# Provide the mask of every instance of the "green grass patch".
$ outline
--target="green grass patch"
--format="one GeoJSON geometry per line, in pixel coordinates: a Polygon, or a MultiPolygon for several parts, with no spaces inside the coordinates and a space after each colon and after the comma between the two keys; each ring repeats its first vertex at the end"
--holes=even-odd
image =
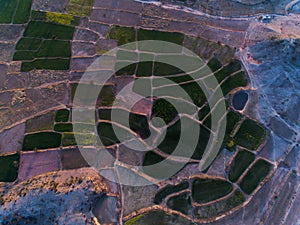
{"type": "Polygon", "coordinates": [[[31,62],[22,62],[21,69],[22,72],[26,72],[30,71],[34,69],[39,69],[58,70],[68,70],[69,68],[70,63],[70,59],[37,59],[31,62]]]}
{"type": "Polygon", "coordinates": [[[12,19],[15,10],[17,6],[17,0],[0,0],[0,24],[2,23],[6,24],[7,23],[11,23],[13,18],[12,19]]]}
{"type": "Polygon", "coordinates": [[[54,129],[54,131],[61,132],[71,132],[73,131],[73,127],[71,123],[58,123],[60,124],[55,124],[54,129]]]}
{"type": "Polygon", "coordinates": [[[245,76],[244,72],[240,72],[230,77],[223,83],[222,82],[221,88],[223,92],[223,94],[225,97],[228,93],[236,88],[240,87],[244,87],[248,85],[248,81],[245,76]]]}
{"type": "Polygon", "coordinates": [[[193,223],[186,219],[177,215],[169,214],[163,211],[155,210],[151,211],[149,211],[145,213],[132,218],[124,223],[124,225],[172,225],[176,224],[185,225],[195,225],[197,224],[193,223]]]}
{"type": "Polygon", "coordinates": [[[145,155],[144,162],[143,161],[143,166],[150,166],[158,163],[164,160],[165,160],[165,158],[152,151],[148,151],[145,155]]]}
{"type": "Polygon", "coordinates": [[[207,66],[212,70],[210,71],[214,72],[220,69],[221,67],[222,69],[222,65],[219,60],[215,57],[213,57],[207,64],[207,66]]]}
{"type": "Polygon", "coordinates": [[[73,35],[75,27],[69,26],[40,21],[31,21],[28,25],[24,33],[24,37],[42,38],[49,39],[72,40],[73,35]]]}
{"type": "Polygon", "coordinates": [[[124,60],[137,61],[138,59],[138,54],[136,52],[132,52],[124,50],[118,50],[117,55],[117,60],[124,60]]]}
{"type": "Polygon", "coordinates": [[[206,101],[206,97],[200,86],[199,86],[197,82],[191,82],[193,83],[189,83],[180,85],[186,92],[196,106],[201,107],[206,101]]]}
{"type": "Polygon", "coordinates": [[[118,46],[123,45],[128,43],[133,42],[137,39],[135,38],[136,34],[136,30],[133,28],[124,27],[116,26],[112,26],[109,33],[107,37],[109,39],[113,39],[118,41],[118,46]]]}
{"type": "Polygon", "coordinates": [[[232,195],[226,199],[207,205],[198,207],[196,207],[194,213],[196,218],[198,219],[202,219],[220,216],[221,215],[242,204],[245,200],[245,198],[243,194],[239,191],[235,191],[233,195],[232,195]]]}
{"type": "Polygon", "coordinates": [[[232,185],[228,182],[223,180],[207,179],[203,179],[197,178],[193,180],[192,187],[192,196],[194,201],[198,203],[204,203],[212,201],[218,199],[227,195],[233,190],[232,185]]]}
{"type": "Polygon", "coordinates": [[[71,55],[71,45],[70,41],[54,40],[44,40],[39,50],[36,55],[36,58],[43,58],[54,57],[69,58],[71,55]]]}
{"type": "Polygon", "coordinates": [[[29,134],[24,137],[23,146],[23,150],[30,150],[41,149],[56,148],[60,146],[61,142],[61,134],[53,132],[41,132],[39,133],[29,134]]]}
{"type": "Polygon", "coordinates": [[[69,121],[69,117],[70,111],[67,109],[63,109],[59,110],[56,112],[55,121],[56,122],[67,122],[69,121]]]}
{"type": "Polygon", "coordinates": [[[177,195],[172,197],[168,199],[167,204],[167,205],[169,208],[182,213],[188,215],[192,212],[192,207],[190,194],[187,192],[177,195]]]}
{"type": "Polygon", "coordinates": [[[19,154],[12,154],[14,155],[0,156],[0,182],[12,182],[16,180],[18,175],[18,170],[20,158],[19,154]]]}
{"type": "Polygon", "coordinates": [[[106,146],[110,146],[115,144],[120,143],[119,137],[122,140],[129,140],[132,136],[132,134],[128,131],[116,125],[113,127],[111,123],[105,122],[100,122],[98,125],[98,134],[103,145],[106,146]],[[118,138],[116,135],[114,130],[115,128],[118,135],[118,138]]]}
{"type": "Polygon", "coordinates": [[[164,32],[155,30],[151,30],[139,29],[138,32],[138,41],[149,40],[157,40],[171,42],[179,45],[183,45],[182,44],[184,38],[184,35],[180,33],[173,32],[164,32]]]}
{"type": "Polygon", "coordinates": [[[247,194],[251,194],[258,186],[264,179],[269,173],[272,167],[272,165],[266,161],[261,159],[259,159],[251,168],[247,173],[243,179],[240,185],[241,189],[247,194]]]}
{"type": "MultiPolygon", "coordinates": [[[[168,124],[175,119],[175,118],[178,114],[178,113],[175,107],[168,101],[164,99],[158,99],[156,100],[155,100],[153,105],[152,108],[152,117],[159,117],[163,119],[164,120],[166,124],[168,124]]],[[[158,124],[153,124],[156,126],[160,127],[160,125],[158,124]]]]}
{"type": "Polygon", "coordinates": [[[37,52],[31,51],[17,51],[14,53],[13,60],[15,61],[19,61],[30,60],[28,61],[34,60],[36,53],[37,52]]]}
{"type": "Polygon", "coordinates": [[[19,0],[18,7],[15,14],[13,22],[15,24],[24,24],[28,22],[30,15],[32,0],[19,0]]]}
{"type": "Polygon", "coordinates": [[[66,11],[71,14],[73,15],[82,16],[89,16],[91,12],[92,8],[94,4],[94,0],[70,0],[66,8],[66,11]]]}
{"type": "Polygon", "coordinates": [[[160,62],[155,62],[154,65],[154,75],[157,76],[173,75],[180,74],[184,74],[185,72],[178,68],[168,64],[160,62]]]}
{"type": "Polygon", "coordinates": [[[230,181],[235,182],[237,181],[242,174],[250,165],[254,160],[255,159],[255,155],[248,151],[244,150],[243,150],[239,152],[238,152],[231,165],[231,167],[228,176],[230,181]]]}
{"type": "Polygon", "coordinates": [[[65,146],[76,146],[74,145],[87,146],[92,145],[94,144],[95,136],[92,134],[85,134],[77,133],[76,136],[77,139],[75,139],[74,133],[63,133],[62,138],[62,145],[65,146]]]}
{"type": "MultiPolygon", "coordinates": [[[[80,93],[84,93],[84,95],[77,96],[77,100],[87,105],[94,103],[95,99],[95,93],[99,93],[97,100],[97,106],[112,106],[114,102],[115,98],[114,92],[113,90],[113,86],[109,85],[104,85],[84,84],[80,84],[80,93]]],[[[78,84],[72,84],[71,90],[72,98],[73,100],[78,86],[78,84]]]]}
{"type": "Polygon", "coordinates": [[[166,78],[174,82],[179,84],[185,82],[194,80],[193,79],[191,76],[187,75],[181,75],[183,76],[178,76],[170,77],[166,78]]]}
{"type": "Polygon", "coordinates": [[[115,66],[116,75],[119,76],[131,76],[135,74],[137,64],[135,63],[129,64],[128,66],[128,63],[121,62],[117,62],[115,66]]]}
{"type": "MultiPolygon", "coordinates": [[[[239,61],[234,61],[232,62],[226,66],[222,68],[219,72],[215,73],[215,76],[218,81],[219,82],[220,82],[225,79],[225,78],[238,71],[242,69],[241,64],[239,61]]],[[[213,66],[212,64],[212,68],[216,68],[219,66],[213,66]]],[[[214,71],[216,70],[211,69],[214,71]]]]}
{"type": "Polygon", "coordinates": [[[257,149],[262,143],[265,138],[266,134],[265,130],[261,125],[254,121],[249,119],[246,119],[242,124],[234,138],[236,144],[246,148],[250,150],[257,150],[257,149]]]}
{"type": "Polygon", "coordinates": [[[16,50],[26,50],[24,51],[33,50],[38,50],[42,42],[42,39],[28,38],[21,38],[17,44],[16,46],[16,50]]]}
{"type": "Polygon", "coordinates": [[[151,61],[145,61],[143,62],[139,62],[138,64],[137,71],[136,75],[139,77],[147,77],[152,76],[152,74],[153,62],[151,61]]]}
{"type": "Polygon", "coordinates": [[[169,184],[164,187],[158,191],[156,195],[155,194],[154,203],[156,204],[160,204],[164,198],[171,194],[176,193],[189,188],[189,184],[188,181],[183,181],[177,185],[173,185],[169,184]]]}

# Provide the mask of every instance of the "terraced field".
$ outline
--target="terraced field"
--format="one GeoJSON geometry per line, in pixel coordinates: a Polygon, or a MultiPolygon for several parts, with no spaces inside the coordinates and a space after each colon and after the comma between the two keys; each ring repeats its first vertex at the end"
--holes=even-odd
{"type": "MultiPolygon", "coordinates": [[[[277,116],[268,121],[263,117],[264,125],[256,120],[259,116],[254,113],[256,101],[260,101],[264,96],[257,97],[247,72],[253,70],[243,66],[237,53],[247,45],[246,35],[253,18],[219,18],[204,14],[199,15],[181,8],[164,5],[140,3],[128,0],[105,1],[95,0],[67,0],[45,4],[39,4],[41,0],[25,1],[15,0],[0,0],[0,46],[4,48],[0,56],[0,81],[5,85],[0,90],[0,192],[7,185],[13,185],[29,179],[41,174],[61,170],[76,171],[80,168],[94,166],[102,177],[107,189],[99,197],[97,204],[89,207],[100,224],[200,224],[209,223],[222,224],[225,218],[231,219],[243,210],[242,221],[246,207],[256,207],[256,202],[268,195],[277,195],[270,200],[277,205],[277,197],[288,206],[287,195],[294,201],[296,197],[298,183],[296,172],[288,169],[297,167],[292,156],[284,161],[284,157],[271,151],[277,143],[281,152],[282,141],[268,139],[274,133],[287,142],[292,139],[295,145],[298,133],[289,129],[277,116]],[[115,63],[111,78],[104,83],[92,82],[78,85],[87,69],[96,59],[114,47],[119,47],[115,55],[111,55],[107,58],[115,63]],[[216,156],[210,161],[210,152],[205,151],[209,143],[210,136],[215,134],[212,114],[223,100],[225,111],[220,120],[226,119],[224,139],[216,141],[219,145],[216,156]],[[208,97],[197,83],[215,76],[223,95],[215,105],[210,105],[208,97]],[[148,40],[166,41],[180,46],[170,48],[134,44],[129,48],[121,45],[148,40]],[[233,96],[242,90],[248,93],[247,105],[238,111],[233,106],[233,96]],[[189,129],[200,130],[195,142],[190,135],[183,141],[184,151],[176,151],[182,134],[191,134],[189,129]],[[164,57],[171,61],[175,54],[177,61],[189,63],[189,71],[163,62],[164,57]],[[99,92],[93,110],[81,109],[79,121],[75,121],[77,106],[83,107],[95,100],[93,96],[99,92]],[[196,62],[183,46],[202,58],[202,63],[196,62]],[[126,103],[131,103],[138,95],[144,97],[130,107],[125,107],[126,103]],[[180,96],[175,90],[177,86],[189,96],[180,96]],[[209,161],[207,168],[199,170],[199,164],[209,161]],[[181,168],[174,174],[169,174],[169,168],[181,168]],[[129,96],[122,93],[132,83],[129,96]],[[286,194],[277,191],[285,188],[293,190],[286,194]],[[162,161],[167,163],[167,169],[158,166],[162,161]],[[84,91],[85,95],[78,98],[77,92],[84,91]],[[281,186],[273,179],[283,181],[281,186]],[[182,124],[188,125],[187,130],[183,129],[182,124]],[[275,191],[268,191],[273,184],[275,191]],[[144,151],[135,151],[136,146],[144,151]],[[162,56],[162,51],[169,57],[162,56]],[[134,186],[141,183],[148,185],[134,186]],[[290,187],[289,182],[296,185],[290,187]],[[203,65],[208,65],[209,71],[203,65]]],[[[0,206],[0,224],[2,220],[1,212],[6,211],[7,221],[14,221],[15,215],[0,206]]],[[[83,214],[82,210],[75,215],[86,221],[92,222],[91,212],[83,214]]],[[[277,217],[282,214],[268,207],[261,213],[277,217]]],[[[245,10],[231,16],[245,13],[256,14],[254,10],[242,3],[245,10]]],[[[215,15],[230,13],[226,7],[222,10],[216,10],[215,15]]],[[[0,194],[0,205],[7,204],[0,194]]],[[[213,10],[215,6],[207,4],[206,9],[213,10]]],[[[276,10],[267,7],[263,13],[276,10]]],[[[96,77],[100,71],[89,71],[96,77]]],[[[213,88],[208,88],[212,95],[217,91],[213,88]]],[[[40,220],[27,217],[29,222],[40,220]]],[[[288,113],[279,111],[284,117],[288,113]]],[[[83,180],[76,180],[79,186],[83,180]]]]}

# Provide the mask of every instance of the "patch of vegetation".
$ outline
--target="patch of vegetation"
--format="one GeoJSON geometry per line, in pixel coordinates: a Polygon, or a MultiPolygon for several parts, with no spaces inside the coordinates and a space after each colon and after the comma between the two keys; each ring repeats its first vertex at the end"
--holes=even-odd
{"type": "Polygon", "coordinates": [[[201,107],[206,101],[206,97],[200,86],[199,86],[197,82],[191,82],[193,83],[189,83],[180,85],[186,92],[192,100],[195,105],[199,107],[201,107]]]}
{"type": "Polygon", "coordinates": [[[24,38],[24,37],[20,39],[16,46],[16,50],[22,50],[27,51],[31,50],[35,51],[38,50],[42,42],[42,39],[28,38],[24,38]]]}
{"type": "Polygon", "coordinates": [[[231,196],[226,199],[207,205],[198,207],[195,210],[195,214],[196,218],[201,219],[216,217],[221,215],[238,206],[242,204],[245,200],[245,198],[243,194],[239,191],[235,191],[231,196]]]}
{"type": "Polygon", "coordinates": [[[55,148],[59,147],[61,144],[61,134],[53,132],[41,132],[39,133],[29,134],[25,135],[23,143],[23,150],[27,151],[28,150],[42,149],[55,148]]]}
{"type": "MultiPolygon", "coordinates": [[[[178,113],[175,107],[168,101],[164,99],[160,98],[160,99],[155,100],[153,105],[152,108],[152,117],[158,117],[162,118],[165,122],[167,124],[168,124],[175,119],[175,118],[178,114],[178,113]]],[[[154,125],[159,127],[159,124],[154,124],[154,125]]]]}
{"type": "Polygon", "coordinates": [[[12,154],[14,155],[0,156],[0,182],[12,182],[16,180],[18,175],[18,170],[20,158],[19,154],[12,154]]]}
{"type": "Polygon", "coordinates": [[[265,138],[266,134],[265,130],[261,125],[254,121],[249,119],[246,119],[241,125],[237,133],[234,138],[236,144],[246,148],[250,150],[257,150],[257,149],[262,143],[265,138]]]}
{"type": "Polygon", "coordinates": [[[17,0],[1,0],[0,3],[1,6],[0,11],[0,23],[11,23],[13,19],[13,14],[17,6],[17,0]]]}
{"type": "Polygon", "coordinates": [[[133,28],[116,26],[112,26],[109,33],[107,37],[109,39],[113,39],[118,41],[118,46],[123,45],[128,43],[133,42],[137,39],[135,38],[136,34],[136,30],[133,28]]]}
{"type": "Polygon", "coordinates": [[[195,202],[200,203],[204,203],[212,201],[228,195],[233,189],[232,185],[228,182],[224,180],[207,179],[203,179],[197,178],[193,180],[192,187],[192,197],[195,202]]]}
{"type": "Polygon", "coordinates": [[[223,147],[227,147],[229,150],[233,148],[236,144],[233,138],[232,133],[240,120],[241,120],[241,116],[239,113],[230,110],[227,114],[227,118],[226,131],[223,143],[223,147]]]}
{"type": "Polygon", "coordinates": [[[160,204],[164,198],[171,194],[184,190],[189,188],[189,184],[188,181],[183,181],[177,185],[173,185],[169,184],[164,187],[158,191],[159,192],[155,195],[154,202],[156,204],[160,204]]]}
{"type": "Polygon", "coordinates": [[[62,145],[65,146],[74,146],[78,145],[85,146],[93,145],[94,143],[95,138],[93,134],[86,134],[76,133],[76,138],[78,139],[75,139],[75,134],[73,133],[63,133],[62,140],[62,145]]]}
{"type": "Polygon", "coordinates": [[[71,132],[73,131],[73,127],[71,123],[58,123],[60,124],[55,124],[54,129],[54,131],[61,132],[71,132]]]}
{"type": "Polygon", "coordinates": [[[215,73],[215,76],[219,83],[227,77],[236,72],[242,69],[241,64],[238,60],[234,61],[229,64],[221,69],[219,72],[215,73]]]}
{"type": "Polygon", "coordinates": [[[157,40],[171,42],[179,45],[183,45],[182,44],[184,38],[184,35],[180,33],[172,32],[174,33],[154,30],[139,29],[137,32],[138,32],[138,41],[149,40],[157,40]]]}
{"type": "Polygon", "coordinates": [[[69,26],[40,21],[31,21],[28,25],[24,33],[24,37],[42,38],[47,39],[72,40],[73,35],[75,27],[69,26]]]}
{"type": "Polygon", "coordinates": [[[69,121],[69,117],[70,111],[67,109],[63,109],[59,110],[56,112],[55,121],[56,122],[67,122],[69,121]]]}
{"type": "Polygon", "coordinates": [[[154,65],[154,75],[157,76],[173,75],[178,74],[184,74],[185,72],[178,68],[168,64],[160,62],[155,62],[154,65]]]}
{"type": "Polygon", "coordinates": [[[188,192],[186,192],[172,197],[168,199],[167,204],[167,206],[171,209],[175,210],[187,215],[191,214],[192,210],[192,207],[190,195],[188,192]]]}
{"type": "Polygon", "coordinates": [[[222,65],[220,61],[215,57],[213,57],[207,64],[207,66],[212,70],[210,71],[214,72],[220,69],[221,67],[222,69],[222,65]]]}
{"type": "MultiPolygon", "coordinates": [[[[85,105],[89,105],[95,101],[95,93],[99,93],[97,100],[97,106],[112,106],[114,102],[115,98],[112,85],[104,85],[84,84],[80,84],[80,93],[86,93],[83,95],[77,96],[77,101],[78,101],[85,105]]],[[[78,83],[74,83],[71,85],[71,89],[72,99],[74,99],[75,94],[78,87],[78,83]]]]}
{"type": "Polygon", "coordinates": [[[260,159],[250,168],[250,169],[245,176],[242,181],[240,185],[241,189],[247,194],[251,194],[265,178],[269,173],[272,167],[272,165],[268,162],[264,160],[260,159]]]}
{"type": "Polygon", "coordinates": [[[15,15],[13,21],[14,24],[24,24],[28,22],[30,16],[30,12],[32,3],[32,0],[19,0],[18,3],[18,8],[16,10],[15,15]]]}
{"type": "Polygon", "coordinates": [[[16,61],[30,60],[34,60],[36,53],[32,51],[17,51],[14,53],[13,60],[16,61]]]}
{"type": "Polygon", "coordinates": [[[195,225],[197,224],[193,223],[186,219],[177,215],[171,214],[169,214],[165,212],[157,210],[153,210],[155,211],[150,211],[143,214],[137,216],[125,222],[124,225],[152,225],[156,224],[163,225],[171,225],[178,224],[191,225],[195,225]]]}
{"type": "Polygon", "coordinates": [[[20,1],[16,0],[1,0],[0,3],[0,24],[6,24],[10,23],[19,24],[25,24],[29,19],[32,1],[33,0],[24,0],[20,1]]]}
{"type": "Polygon", "coordinates": [[[237,181],[242,174],[250,165],[254,160],[255,159],[255,155],[248,151],[244,150],[240,151],[239,151],[231,165],[231,167],[228,176],[230,181],[235,182],[237,181]]]}
{"type": "Polygon", "coordinates": [[[221,84],[221,88],[223,92],[223,94],[225,97],[228,93],[236,88],[240,87],[244,87],[248,85],[248,81],[245,76],[244,72],[240,72],[228,78],[225,82],[221,84]]]}
{"type": "Polygon", "coordinates": [[[128,140],[133,136],[128,131],[116,125],[113,127],[111,123],[105,122],[100,122],[98,125],[98,134],[103,145],[106,146],[110,146],[121,142],[120,141],[118,138],[119,136],[119,138],[124,140],[128,140]],[[118,137],[117,137],[114,131],[115,128],[117,133],[118,133],[118,137]]]}
{"type": "Polygon", "coordinates": [[[147,77],[152,76],[152,74],[153,62],[151,61],[145,61],[143,62],[139,62],[138,64],[137,71],[136,75],[139,77],[147,77]]]}
{"type": "Polygon", "coordinates": [[[57,57],[63,57],[67,58],[71,56],[71,45],[70,41],[52,40],[44,40],[42,44],[36,55],[36,58],[40,58],[57,57]]]}
{"type": "Polygon", "coordinates": [[[144,162],[143,161],[143,166],[148,166],[156,164],[164,160],[165,160],[165,158],[152,151],[148,151],[145,155],[144,162]]]}
{"type": "Polygon", "coordinates": [[[151,134],[149,127],[148,121],[146,116],[141,115],[132,113],[130,113],[129,117],[129,121],[130,129],[141,136],[144,139],[148,138],[151,134]]]}
{"type": "Polygon", "coordinates": [[[136,63],[131,63],[133,64],[128,65],[128,63],[121,62],[117,62],[115,66],[116,75],[119,76],[131,76],[135,74],[136,69],[137,65],[136,63]]]}
{"type": "Polygon", "coordinates": [[[70,63],[70,59],[35,59],[34,61],[30,62],[22,62],[21,69],[22,72],[26,72],[30,71],[34,69],[38,69],[57,70],[68,70],[69,68],[70,63]]]}
{"type": "Polygon", "coordinates": [[[66,11],[70,14],[80,16],[89,16],[91,13],[92,8],[94,4],[94,0],[70,0],[66,8],[66,11]]]}
{"type": "Polygon", "coordinates": [[[72,25],[72,23],[74,20],[74,16],[66,14],[57,13],[53,12],[46,12],[46,18],[47,22],[51,22],[59,24],[68,25],[72,25]]]}
{"type": "Polygon", "coordinates": [[[179,84],[185,82],[194,80],[193,79],[191,76],[187,75],[181,75],[183,76],[178,76],[170,77],[166,78],[174,82],[179,84]]]}

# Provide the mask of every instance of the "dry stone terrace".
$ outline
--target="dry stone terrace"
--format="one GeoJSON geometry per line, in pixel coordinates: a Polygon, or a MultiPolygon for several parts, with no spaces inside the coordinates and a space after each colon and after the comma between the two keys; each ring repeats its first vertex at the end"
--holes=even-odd
{"type": "MultiPolygon", "coordinates": [[[[297,37],[297,31],[290,34],[297,21],[297,15],[289,23],[279,18],[269,26],[259,24],[253,15],[262,12],[282,12],[284,7],[280,5],[261,11],[244,1],[245,10],[236,15],[226,8],[221,12],[210,5],[204,10],[198,5],[202,12],[167,4],[147,4],[129,0],[55,1],[33,0],[31,15],[27,23],[19,25],[0,25],[0,87],[0,206],[0,210],[12,209],[11,201],[15,201],[19,215],[5,212],[4,223],[27,221],[39,223],[56,220],[63,224],[96,224],[95,219],[102,224],[147,224],[151,222],[173,224],[260,224],[297,224],[300,198],[299,191],[299,120],[296,106],[299,101],[296,73],[299,69],[298,60],[299,43],[290,41],[265,41],[264,35],[256,35],[255,30],[259,26],[270,37],[282,38],[288,36],[297,37]],[[114,183],[103,178],[90,168],[76,146],[71,122],[72,100],[77,83],[88,66],[99,56],[124,41],[118,30],[125,34],[125,42],[136,40],[143,32],[158,38],[164,36],[169,41],[174,41],[174,36],[179,37],[180,43],[192,50],[206,61],[221,84],[228,106],[228,125],[224,142],[219,154],[207,171],[200,172],[197,164],[202,155],[198,153],[182,170],[168,180],[143,187],[133,187],[114,183]],[[23,44],[27,49],[19,48],[22,39],[37,37],[25,35],[34,21],[44,26],[53,26],[53,34],[48,41],[53,43],[66,35],[71,47],[64,53],[55,51],[45,54],[40,46],[34,57],[41,59],[52,57],[68,58],[63,63],[65,70],[55,66],[50,69],[39,63],[24,70],[24,56],[17,60],[17,51],[35,51],[33,42],[23,44]],[[49,198],[53,207],[50,211],[44,210],[41,218],[37,219],[35,214],[25,216],[26,204],[22,206],[25,200],[35,202],[28,208],[40,207],[40,200],[32,190],[38,186],[41,190],[43,199],[49,198]],[[237,112],[233,109],[231,101],[234,93],[245,88],[249,93],[249,100],[244,110],[237,112]],[[290,81],[289,90],[274,94],[274,88],[287,88],[285,79],[290,81]],[[280,61],[281,49],[293,54],[282,55],[289,63],[280,61]],[[71,32],[59,33],[58,26],[66,26],[71,32]],[[60,215],[67,210],[71,211],[72,219],[60,215]],[[270,73],[278,74],[277,79],[267,80],[270,73]],[[280,33],[281,21],[289,26],[280,33]],[[279,74],[282,65],[286,73],[283,79],[279,74]],[[262,48],[274,53],[272,58],[266,52],[260,53],[262,48]],[[73,204],[82,209],[67,209],[69,204],[73,204]],[[85,203],[75,200],[83,197],[89,199],[85,203]],[[237,17],[244,13],[252,15],[248,17],[237,17]],[[240,49],[239,55],[234,54],[240,49]]],[[[114,99],[124,86],[140,76],[156,72],[138,64],[118,72],[105,86],[106,90],[98,103],[99,108],[96,113],[98,131],[107,148],[115,160],[106,160],[102,150],[92,148],[94,134],[87,134],[94,122],[82,125],[82,138],[87,150],[95,152],[104,159],[100,173],[116,181],[125,173],[132,182],[142,179],[154,180],[140,171],[135,171],[125,164],[142,165],[156,163],[169,155],[177,129],[174,123],[179,119],[166,104],[144,99],[132,109],[130,132],[141,139],[148,132],[146,123],[155,112],[168,122],[171,135],[167,141],[154,150],[147,153],[133,151],[118,141],[111,130],[109,113],[114,99]],[[139,67],[143,68],[142,73],[138,73],[139,67]],[[107,132],[101,133],[102,127],[107,132]]],[[[209,107],[196,97],[199,108],[199,124],[210,133],[209,107]]],[[[192,84],[186,74],[166,74],[181,86],[192,84]]],[[[232,2],[227,6],[233,10],[240,3],[232,2]]],[[[38,39],[49,33],[40,33],[38,39]]]]}

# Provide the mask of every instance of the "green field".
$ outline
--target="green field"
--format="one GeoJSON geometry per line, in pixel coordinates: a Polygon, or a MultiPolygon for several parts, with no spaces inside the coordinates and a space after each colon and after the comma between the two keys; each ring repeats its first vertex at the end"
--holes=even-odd
{"type": "Polygon", "coordinates": [[[71,40],[73,36],[74,31],[74,27],[58,24],[40,21],[31,21],[26,28],[24,32],[24,37],[41,38],[48,39],[69,40],[71,40]]]}
{"type": "Polygon", "coordinates": [[[28,150],[42,149],[55,148],[59,147],[61,144],[61,138],[62,138],[61,134],[53,132],[41,132],[39,133],[29,134],[25,135],[23,143],[23,150],[27,151],[28,150]]]}
{"type": "Polygon", "coordinates": [[[183,181],[177,185],[173,185],[169,184],[164,187],[158,191],[156,195],[155,194],[154,203],[156,204],[160,204],[164,198],[165,198],[169,195],[175,193],[189,188],[189,184],[188,181],[183,181]]]}
{"type": "Polygon", "coordinates": [[[69,120],[70,111],[67,109],[60,109],[62,110],[58,110],[56,113],[55,118],[55,122],[68,122],[69,120]]]}
{"type": "Polygon", "coordinates": [[[216,217],[221,215],[238,206],[242,204],[245,200],[245,198],[243,194],[239,191],[235,191],[229,198],[213,203],[209,205],[197,207],[195,210],[195,217],[199,219],[203,219],[207,218],[216,217]]]}
{"type": "Polygon", "coordinates": [[[246,148],[250,150],[257,150],[257,149],[262,143],[265,138],[266,134],[265,130],[261,125],[254,121],[249,119],[246,119],[242,124],[234,138],[236,144],[246,148]]]}
{"type": "MultiPolygon", "coordinates": [[[[167,124],[174,120],[174,119],[178,114],[177,110],[175,108],[170,102],[166,100],[161,98],[154,101],[154,103],[152,107],[152,117],[158,117],[162,118],[165,122],[167,124]]],[[[155,125],[157,125],[156,123],[155,125]]]]}
{"type": "Polygon", "coordinates": [[[187,215],[191,214],[192,210],[193,210],[192,207],[190,195],[188,192],[186,192],[172,197],[168,199],[167,204],[167,206],[171,209],[175,210],[187,215]]]}
{"type": "Polygon", "coordinates": [[[70,0],[66,8],[66,10],[69,14],[79,16],[89,16],[91,12],[92,8],[94,4],[94,0],[70,0]]]}
{"type": "Polygon", "coordinates": [[[5,24],[11,23],[16,24],[24,24],[28,22],[30,15],[32,0],[0,0],[0,24],[4,23],[5,24]]]}
{"type": "Polygon", "coordinates": [[[223,92],[224,97],[225,96],[230,92],[235,89],[239,87],[244,87],[248,85],[248,81],[245,76],[244,72],[240,72],[234,75],[229,77],[225,82],[221,84],[221,88],[223,92]]]}
{"type": "Polygon", "coordinates": [[[37,59],[31,62],[22,62],[21,69],[22,72],[26,72],[30,71],[34,69],[39,69],[58,70],[67,70],[69,69],[70,59],[37,59]]]}
{"type": "Polygon", "coordinates": [[[201,179],[197,178],[193,180],[192,189],[192,196],[194,201],[198,203],[204,203],[212,201],[222,197],[228,195],[233,189],[232,185],[226,181],[222,180],[206,179],[201,179]]]}
{"type": "Polygon", "coordinates": [[[241,189],[247,194],[251,194],[258,186],[264,179],[269,173],[272,167],[273,166],[269,163],[261,159],[259,159],[251,168],[247,173],[243,179],[240,185],[241,189]]]}
{"type": "Polygon", "coordinates": [[[62,138],[62,146],[77,146],[75,145],[86,146],[93,145],[94,143],[95,138],[93,134],[82,134],[80,133],[76,134],[76,140],[74,134],[75,133],[63,133],[62,138]],[[78,144],[77,142],[78,140],[78,144]]]}
{"type": "Polygon", "coordinates": [[[19,154],[12,154],[14,155],[0,156],[0,182],[12,182],[16,180],[18,175],[18,170],[20,157],[19,154]]]}
{"type": "Polygon", "coordinates": [[[239,152],[238,153],[235,157],[231,165],[231,167],[228,176],[229,180],[233,182],[236,182],[242,174],[250,165],[254,160],[255,159],[255,155],[248,151],[244,150],[243,150],[239,152]]]}
{"type": "Polygon", "coordinates": [[[136,40],[136,30],[133,28],[122,27],[116,26],[112,26],[109,33],[107,37],[109,39],[114,39],[118,41],[118,46],[123,45],[128,43],[133,42],[136,40]]]}
{"type": "Polygon", "coordinates": [[[124,225],[172,225],[176,224],[181,225],[195,225],[197,224],[193,223],[186,219],[177,215],[169,214],[166,213],[166,212],[154,210],[155,211],[150,211],[146,213],[137,216],[125,222],[124,225]]]}

